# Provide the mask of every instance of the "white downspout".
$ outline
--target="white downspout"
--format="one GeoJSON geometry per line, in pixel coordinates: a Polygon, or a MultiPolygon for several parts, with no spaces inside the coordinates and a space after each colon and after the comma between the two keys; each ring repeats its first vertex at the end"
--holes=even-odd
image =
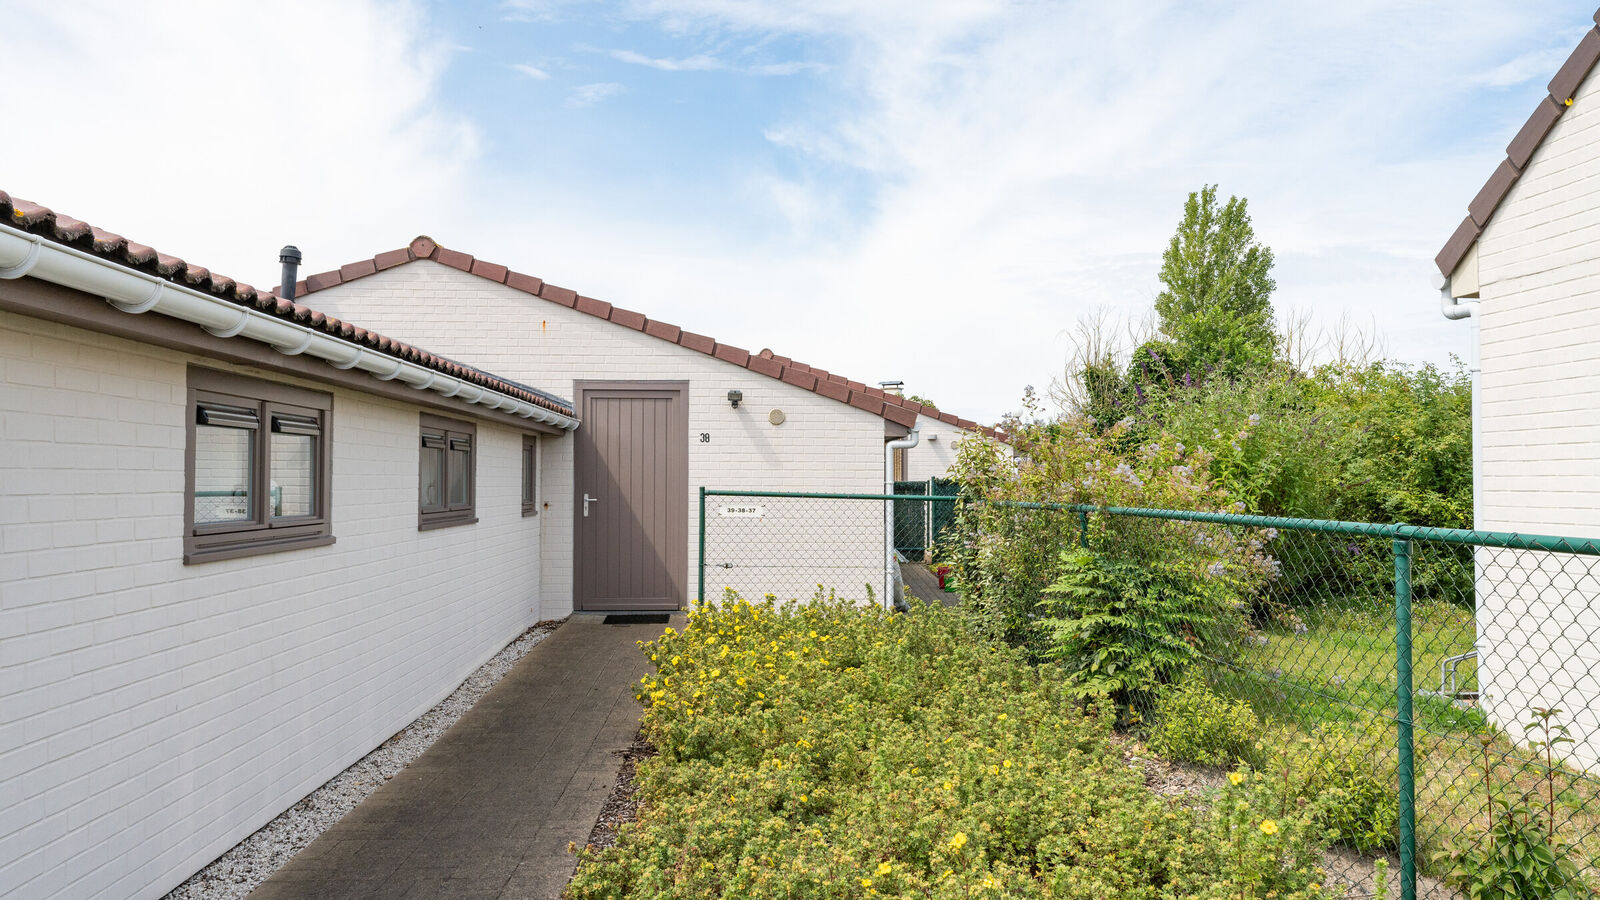
{"type": "MultiPolygon", "coordinates": [[[[884,601],[886,609],[891,609],[901,601],[894,594],[896,563],[893,543],[894,529],[894,501],[887,499],[884,503],[884,601]]],[[[895,484],[893,463],[895,450],[915,448],[919,442],[919,429],[914,424],[906,437],[885,443],[885,496],[893,496],[895,484]]]]}
{"type": "Polygon", "coordinates": [[[1480,506],[1482,494],[1481,485],[1481,444],[1480,385],[1481,367],[1479,311],[1481,302],[1474,300],[1463,300],[1453,296],[1449,279],[1441,276],[1438,282],[1441,299],[1441,311],[1445,319],[1454,320],[1469,319],[1469,358],[1470,404],[1472,453],[1472,507],[1473,515],[1472,528],[1478,528],[1481,524],[1480,506]]]}

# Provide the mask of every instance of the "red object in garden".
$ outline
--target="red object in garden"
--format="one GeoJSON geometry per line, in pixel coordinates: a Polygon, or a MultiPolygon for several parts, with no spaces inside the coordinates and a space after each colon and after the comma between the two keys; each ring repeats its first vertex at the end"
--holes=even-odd
{"type": "Polygon", "coordinates": [[[941,590],[947,591],[951,589],[947,584],[946,579],[951,570],[949,566],[938,566],[935,570],[938,580],[938,584],[941,590]]]}

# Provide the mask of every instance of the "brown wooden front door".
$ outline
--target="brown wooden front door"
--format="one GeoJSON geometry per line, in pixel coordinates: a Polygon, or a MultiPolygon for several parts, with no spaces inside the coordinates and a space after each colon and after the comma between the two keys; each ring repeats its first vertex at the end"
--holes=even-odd
{"type": "Polygon", "coordinates": [[[680,382],[577,382],[576,400],[582,424],[576,432],[574,597],[577,610],[650,610],[683,608],[686,595],[687,546],[687,384],[680,382]]]}

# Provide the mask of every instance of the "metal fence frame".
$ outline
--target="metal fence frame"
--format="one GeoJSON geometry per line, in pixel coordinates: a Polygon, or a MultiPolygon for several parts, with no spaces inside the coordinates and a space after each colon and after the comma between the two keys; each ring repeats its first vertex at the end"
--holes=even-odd
{"type": "MultiPolygon", "coordinates": [[[[1557,536],[1414,526],[1401,523],[1385,524],[1165,509],[1118,507],[1002,500],[987,500],[938,495],[731,490],[699,488],[698,597],[705,599],[707,497],[776,498],[896,503],[913,502],[987,503],[1015,508],[1078,513],[1081,546],[1088,546],[1090,515],[1121,516],[1386,539],[1391,540],[1394,575],[1396,750],[1398,755],[1399,847],[1401,893],[1403,900],[1415,900],[1417,890],[1415,724],[1412,631],[1412,559],[1414,542],[1429,542],[1487,548],[1536,551],[1600,557],[1600,540],[1557,536]]],[[[887,532],[884,537],[887,553],[893,537],[887,532]]]]}

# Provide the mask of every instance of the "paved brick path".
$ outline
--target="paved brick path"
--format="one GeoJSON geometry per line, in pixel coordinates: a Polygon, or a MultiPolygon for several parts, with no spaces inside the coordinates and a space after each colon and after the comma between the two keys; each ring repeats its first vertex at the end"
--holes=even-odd
{"type": "Polygon", "coordinates": [[[662,625],[602,625],[600,617],[577,615],[544,640],[423,755],[295,857],[250,895],[251,900],[302,898],[557,898],[575,867],[567,843],[585,843],[615,779],[622,750],[630,744],[641,713],[631,691],[648,666],[634,642],[659,636],[662,625]]]}

